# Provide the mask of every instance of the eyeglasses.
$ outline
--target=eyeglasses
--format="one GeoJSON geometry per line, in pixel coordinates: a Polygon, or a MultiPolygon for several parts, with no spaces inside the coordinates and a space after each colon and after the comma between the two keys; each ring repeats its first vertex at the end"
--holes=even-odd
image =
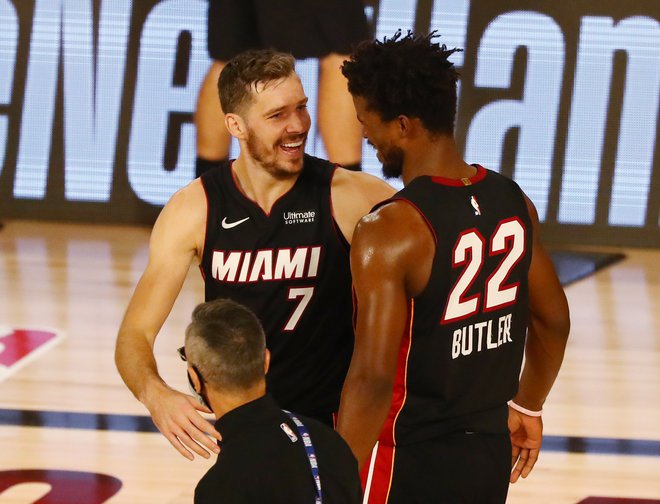
{"type": "MultiPolygon", "coordinates": [[[[195,394],[202,405],[211,410],[213,409],[209,405],[208,399],[204,398],[201,391],[205,385],[204,379],[198,368],[194,365],[189,364],[197,375],[202,388],[199,393],[195,390],[195,386],[193,382],[189,372],[186,373],[191,392],[195,394]]],[[[177,350],[178,355],[182,361],[187,362],[187,357],[185,347],[179,347],[177,350]]]]}
{"type": "MultiPolygon", "coordinates": [[[[181,360],[188,363],[185,347],[180,347],[176,350],[181,360]]],[[[195,365],[191,365],[192,369],[196,372],[199,378],[201,383],[204,384],[204,380],[202,375],[199,370],[195,365]]],[[[190,376],[189,379],[190,381],[190,376]]],[[[191,385],[192,387],[192,382],[191,385]]]]}
{"type": "MultiPolygon", "coordinates": [[[[177,348],[177,352],[181,360],[185,362],[188,362],[186,351],[184,346],[177,348]]],[[[198,369],[195,365],[191,365],[191,366],[199,376],[201,381],[203,381],[202,376],[198,369]]]]}

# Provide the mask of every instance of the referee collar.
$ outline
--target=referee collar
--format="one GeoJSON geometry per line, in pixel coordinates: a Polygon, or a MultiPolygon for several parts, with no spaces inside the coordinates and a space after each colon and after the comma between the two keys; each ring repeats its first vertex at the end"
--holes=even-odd
{"type": "Polygon", "coordinates": [[[282,415],[282,411],[277,405],[274,400],[270,395],[267,394],[259,398],[244,404],[226,413],[216,421],[215,426],[222,436],[223,442],[247,432],[265,423],[280,419],[282,415]]]}

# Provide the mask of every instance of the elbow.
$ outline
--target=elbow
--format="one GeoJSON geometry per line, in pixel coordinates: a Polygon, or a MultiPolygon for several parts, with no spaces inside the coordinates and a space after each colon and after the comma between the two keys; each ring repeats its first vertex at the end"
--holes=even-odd
{"type": "Polygon", "coordinates": [[[557,313],[555,317],[553,317],[554,332],[556,333],[558,337],[565,341],[567,340],[570,332],[571,321],[570,320],[570,313],[567,302],[565,307],[557,313]]]}
{"type": "Polygon", "coordinates": [[[343,387],[342,396],[360,396],[369,399],[369,402],[389,401],[392,394],[394,383],[393,378],[386,374],[363,372],[349,372],[343,387]]]}
{"type": "Polygon", "coordinates": [[[568,307],[563,310],[557,310],[547,316],[539,316],[532,313],[530,326],[536,335],[551,339],[565,346],[569,336],[571,324],[568,307]]]}

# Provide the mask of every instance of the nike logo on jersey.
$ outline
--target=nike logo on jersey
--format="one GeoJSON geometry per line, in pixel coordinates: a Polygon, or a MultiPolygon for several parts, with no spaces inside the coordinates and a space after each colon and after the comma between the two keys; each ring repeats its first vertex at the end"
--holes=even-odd
{"type": "Polygon", "coordinates": [[[231,222],[227,222],[227,221],[226,217],[222,219],[221,225],[223,229],[230,229],[235,227],[250,219],[250,217],[247,217],[243,219],[237,221],[231,222]]]}

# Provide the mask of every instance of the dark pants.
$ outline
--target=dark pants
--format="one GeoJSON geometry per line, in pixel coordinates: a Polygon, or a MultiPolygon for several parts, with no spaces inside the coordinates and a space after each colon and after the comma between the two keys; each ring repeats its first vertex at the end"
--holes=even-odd
{"type": "Polygon", "coordinates": [[[365,488],[365,493],[369,492],[368,504],[504,504],[508,492],[511,458],[511,447],[509,435],[503,434],[466,434],[462,433],[411,445],[393,447],[379,446],[376,464],[372,473],[370,488],[365,488]]]}

